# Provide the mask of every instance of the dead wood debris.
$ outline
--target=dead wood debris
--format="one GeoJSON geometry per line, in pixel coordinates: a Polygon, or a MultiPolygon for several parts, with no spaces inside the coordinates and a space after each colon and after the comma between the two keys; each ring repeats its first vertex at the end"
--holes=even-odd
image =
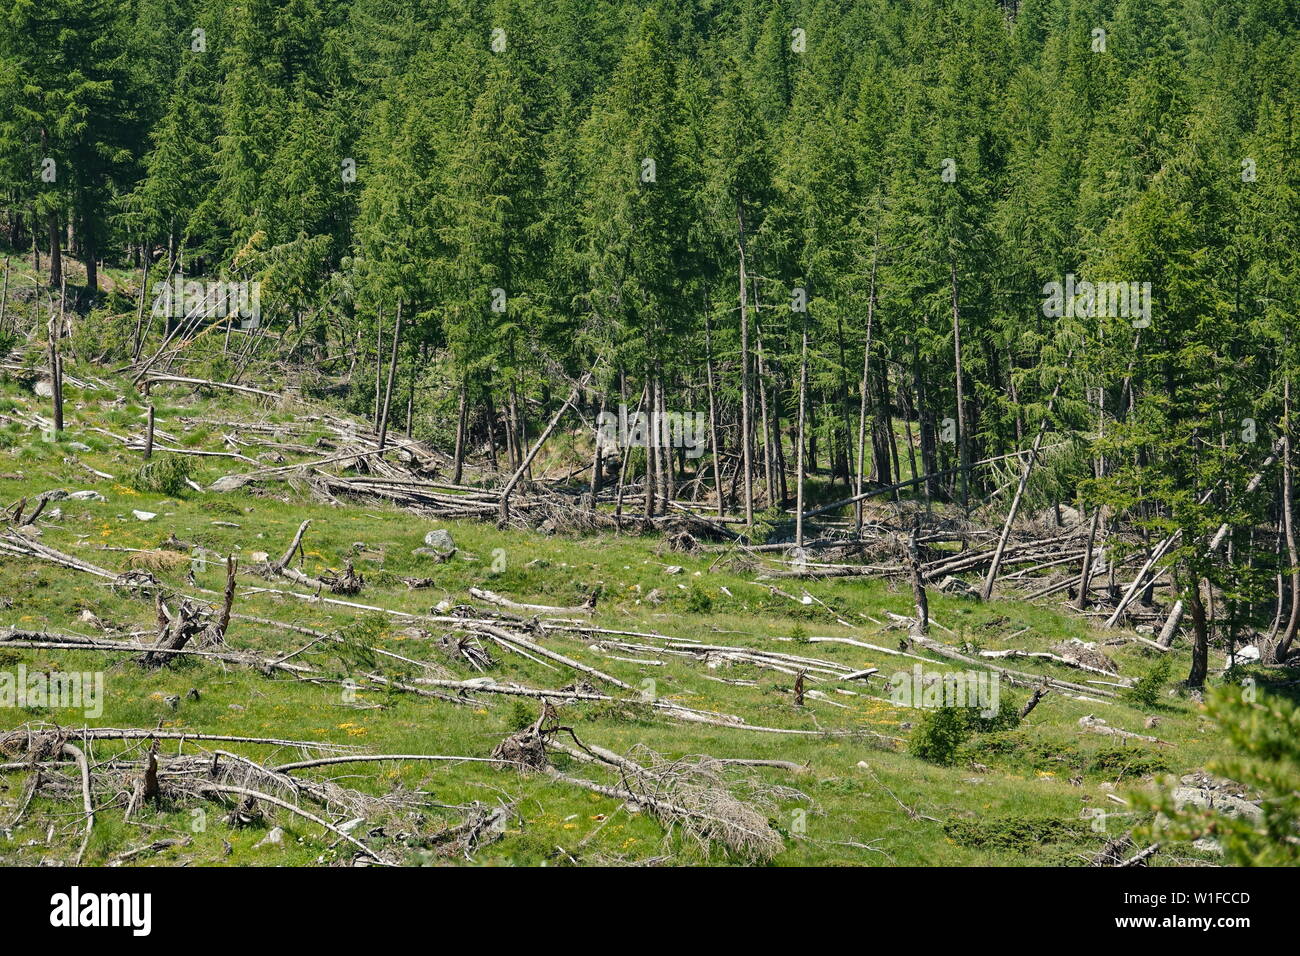
{"type": "Polygon", "coordinates": [[[545,772],[558,781],[630,803],[651,813],[671,834],[678,826],[706,852],[716,846],[747,862],[767,862],[784,848],[784,841],[767,820],[779,801],[808,800],[807,795],[788,787],[775,787],[726,777],[727,764],[702,754],[670,760],[640,745],[627,757],[582,742],[570,727],[563,726],[552,703],[545,700],[535,723],[503,739],[492,754],[530,772],[545,772]],[[604,784],[565,773],[549,762],[548,747],[581,762],[602,765],[618,774],[618,783],[604,784]],[[557,739],[563,733],[572,739],[574,747],[557,739]]]}

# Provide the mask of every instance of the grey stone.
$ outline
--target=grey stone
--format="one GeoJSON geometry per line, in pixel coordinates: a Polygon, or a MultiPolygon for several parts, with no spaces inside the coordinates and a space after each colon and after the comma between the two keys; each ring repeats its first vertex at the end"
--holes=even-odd
{"type": "Polygon", "coordinates": [[[443,552],[456,551],[456,545],[450,533],[444,529],[436,529],[427,533],[424,538],[424,544],[428,547],[443,552]]]}

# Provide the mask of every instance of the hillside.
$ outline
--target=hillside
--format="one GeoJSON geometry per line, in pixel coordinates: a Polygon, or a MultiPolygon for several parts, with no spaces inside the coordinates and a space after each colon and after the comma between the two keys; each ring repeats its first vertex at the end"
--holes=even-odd
{"type": "MultiPolygon", "coordinates": [[[[651,864],[768,860],[783,864],[1082,865],[1137,822],[1123,811],[1127,790],[1164,774],[1192,774],[1225,749],[1191,699],[1168,680],[1151,703],[1137,704],[1116,685],[1150,673],[1161,655],[1130,630],[1093,631],[1085,620],[1044,603],[1002,598],[989,602],[932,593],[933,640],[979,659],[981,651],[1049,652],[1066,640],[1094,642],[1119,673],[1100,677],[1043,657],[996,661],[1019,671],[1095,688],[1090,692],[1053,688],[1018,726],[973,734],[950,767],[908,753],[921,711],[890,702],[889,678],[920,663],[928,673],[967,669],[907,638],[913,599],[907,586],[869,578],[763,580],[764,558],[720,542],[676,552],[663,534],[553,534],[436,517],[375,500],[315,502],[305,468],[225,493],[209,490],[216,478],[264,466],[268,448],[285,467],[332,456],[336,415],[319,405],[157,383],[154,471],[183,460],[192,483],[159,492],[139,479],[143,452],[124,443],[143,434],[147,406],[126,380],[100,368],[68,365],[65,431],[41,438],[49,402],[32,394],[32,377],[7,371],[0,403],[0,502],[48,502],[32,524],[10,526],[0,544],[0,649],[6,670],[104,672],[103,714],[56,708],[0,709],[0,729],[83,741],[97,809],[84,863],[302,864],[368,862],[651,864]],[[220,608],[227,554],[238,560],[232,619],[223,639],[147,667],[137,662],[158,631],[154,594],[177,607],[220,608]],[[695,801],[751,835],[723,835],[722,824],[628,804],[622,770],[588,755],[608,752],[661,768],[651,791],[695,801]],[[503,739],[538,720],[541,690],[566,731],[547,736],[556,776],[482,762],[503,739]],[[239,795],[185,791],[184,780],[221,761],[227,785],[277,793],[347,833],[374,854],[277,805],[238,815],[239,795]],[[154,730],[165,797],[127,809],[139,761],[154,730]],[[334,593],[266,571],[310,519],[289,570],[319,582],[355,569],[356,593],[334,593]],[[404,758],[309,767],[264,779],[242,757],[265,768],[317,757],[390,754],[404,758]],[[14,552],[22,539],[101,574],[14,552]],[[416,553],[435,529],[450,533],[455,554],[416,553]],[[85,728],[136,728],[136,740],[84,739],[85,728]],[[1090,714],[1141,738],[1104,735],[1079,726],[1090,714]],[[471,588],[515,602],[556,610],[511,609],[472,596],[471,588]],[[593,614],[566,612],[595,596],[593,614]]],[[[75,763],[5,776],[3,863],[71,862],[81,849],[82,821],[67,812],[77,798],[75,763]]],[[[1214,858],[1187,846],[1155,855],[1152,866],[1214,858]]],[[[1033,689],[1002,682],[1015,714],[1033,689]]],[[[331,474],[356,474],[355,459],[323,465],[331,474]]],[[[1166,654],[1181,673],[1188,657],[1182,641],[1166,654]]],[[[11,758],[20,737],[0,737],[11,758]]]]}

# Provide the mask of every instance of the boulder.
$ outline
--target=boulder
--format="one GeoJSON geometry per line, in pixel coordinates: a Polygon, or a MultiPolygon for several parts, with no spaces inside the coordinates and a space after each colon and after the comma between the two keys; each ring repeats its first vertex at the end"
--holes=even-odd
{"type": "Polygon", "coordinates": [[[424,537],[424,543],[426,547],[441,552],[451,552],[456,550],[456,545],[450,533],[444,529],[438,529],[428,532],[424,537]]]}
{"type": "Polygon", "coordinates": [[[962,597],[978,598],[979,592],[969,583],[959,578],[952,576],[946,576],[939,585],[939,591],[946,594],[962,597]]]}
{"type": "Polygon", "coordinates": [[[1230,817],[1245,816],[1258,819],[1262,814],[1262,810],[1256,805],[1233,795],[1221,791],[1204,788],[1183,786],[1175,789],[1172,795],[1176,807],[1180,809],[1185,806],[1190,805],[1211,809],[1230,817]]]}

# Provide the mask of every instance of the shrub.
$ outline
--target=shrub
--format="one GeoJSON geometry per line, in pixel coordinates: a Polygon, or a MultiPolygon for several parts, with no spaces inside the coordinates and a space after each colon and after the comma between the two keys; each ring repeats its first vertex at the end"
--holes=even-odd
{"type": "Polygon", "coordinates": [[[977,709],[971,708],[969,719],[972,731],[979,733],[994,733],[1016,728],[1020,723],[1019,707],[1012,698],[1000,695],[997,715],[986,717],[977,709]]]}
{"type": "Polygon", "coordinates": [[[1172,660],[1166,655],[1161,657],[1148,672],[1137,680],[1133,686],[1127,689],[1125,696],[1134,703],[1143,707],[1152,707],[1158,702],[1161,693],[1169,681],[1172,660]]]}
{"type": "Polygon", "coordinates": [[[971,735],[970,723],[964,708],[942,707],[924,713],[914,730],[909,741],[909,752],[920,758],[936,764],[947,765],[954,763],[961,746],[971,735]]]}
{"type": "Polygon", "coordinates": [[[927,710],[915,728],[909,741],[909,752],[925,760],[942,765],[950,765],[956,762],[961,748],[972,735],[980,733],[993,733],[1011,729],[1019,725],[1020,720],[1018,707],[1009,697],[1000,697],[998,714],[984,717],[979,707],[966,707],[948,706],[927,710]]]}
{"type": "Polygon", "coordinates": [[[686,600],[686,609],[693,613],[709,613],[713,607],[713,601],[710,595],[698,584],[693,582],[690,587],[686,600]]]}
{"type": "Polygon", "coordinates": [[[137,470],[131,481],[132,487],[139,492],[160,494],[172,497],[182,497],[189,489],[187,482],[191,475],[191,465],[187,459],[178,455],[165,455],[146,462],[137,470]]]}
{"type": "Polygon", "coordinates": [[[532,725],[536,719],[533,711],[525,701],[515,697],[511,703],[507,717],[507,723],[511,732],[519,732],[532,725]]]}

